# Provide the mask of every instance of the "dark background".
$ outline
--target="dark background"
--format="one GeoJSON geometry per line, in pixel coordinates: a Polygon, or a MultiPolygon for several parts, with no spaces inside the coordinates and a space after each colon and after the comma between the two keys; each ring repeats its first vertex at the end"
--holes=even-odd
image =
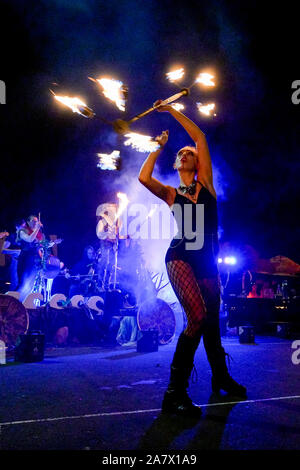
{"type": "MultiPolygon", "coordinates": [[[[188,86],[202,68],[209,67],[216,71],[218,87],[204,92],[194,86],[192,96],[185,99],[186,114],[198,123],[207,136],[216,175],[216,189],[219,194],[219,212],[222,240],[236,244],[251,244],[265,258],[281,254],[300,262],[298,246],[299,231],[297,198],[298,194],[300,107],[292,104],[292,81],[299,79],[297,41],[299,12],[295,8],[295,4],[251,1],[235,2],[207,1],[81,1],[17,1],[1,1],[1,78],[6,84],[6,104],[0,106],[1,172],[1,201],[0,230],[15,231],[15,223],[31,214],[40,213],[47,234],[54,233],[65,240],[59,249],[66,263],[73,263],[78,259],[85,244],[96,242],[96,208],[102,202],[113,201],[118,190],[125,190],[130,181],[136,181],[140,166],[146,155],[127,148],[109,126],[95,120],[88,120],[57,105],[49,91],[50,87],[67,94],[80,95],[97,114],[108,119],[130,117],[150,107],[156,99],[165,98],[176,92],[177,88],[165,80],[165,73],[175,64],[184,65],[187,77],[185,82],[188,86]],[[100,94],[97,88],[87,77],[110,75],[123,81],[130,88],[126,114],[120,112],[100,94]],[[121,150],[123,168],[118,172],[104,172],[96,168],[96,152],[110,152],[115,149],[121,150]],[[216,101],[218,108],[215,119],[203,119],[197,111],[195,103],[201,98],[216,101]]],[[[169,143],[158,163],[161,178],[168,180],[176,150],[190,141],[184,132],[168,114],[152,114],[135,124],[131,129],[154,136],[166,129],[170,130],[169,143]]]]}

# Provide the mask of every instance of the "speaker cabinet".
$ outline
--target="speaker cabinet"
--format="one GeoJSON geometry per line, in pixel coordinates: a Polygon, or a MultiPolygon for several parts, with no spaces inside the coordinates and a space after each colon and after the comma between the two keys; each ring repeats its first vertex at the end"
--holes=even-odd
{"type": "Polygon", "coordinates": [[[16,362],[24,362],[28,363],[33,362],[39,362],[44,359],[45,335],[38,332],[31,332],[33,333],[19,335],[16,345],[14,353],[14,357],[16,362]]]}
{"type": "Polygon", "coordinates": [[[255,339],[254,328],[255,327],[246,325],[247,326],[239,326],[238,330],[239,340],[240,343],[254,343],[255,339]]]}

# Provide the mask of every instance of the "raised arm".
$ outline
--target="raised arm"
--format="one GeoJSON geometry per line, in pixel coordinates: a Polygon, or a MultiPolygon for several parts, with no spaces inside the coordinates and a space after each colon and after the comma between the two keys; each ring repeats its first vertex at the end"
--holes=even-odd
{"type": "Polygon", "coordinates": [[[156,138],[157,141],[160,145],[159,149],[153,152],[151,152],[141,167],[138,179],[146,188],[158,197],[163,200],[169,205],[173,205],[174,195],[174,188],[167,186],[163,184],[152,176],[152,175],[156,161],[168,139],[168,131],[164,131],[160,136],[156,138]]]}
{"type": "Polygon", "coordinates": [[[40,222],[38,222],[36,227],[32,233],[30,235],[25,232],[25,230],[21,229],[19,235],[20,238],[29,243],[35,240],[38,232],[39,232],[39,230],[42,225],[40,222]]]}
{"type": "MultiPolygon", "coordinates": [[[[208,188],[215,198],[216,196],[215,190],[213,186],[213,179],[212,166],[211,159],[205,135],[196,124],[187,117],[182,113],[176,110],[172,106],[169,105],[158,108],[158,111],[166,111],[170,113],[182,126],[186,131],[194,142],[196,147],[198,156],[197,157],[198,162],[197,179],[201,181],[208,188]]],[[[157,101],[154,105],[158,105],[160,101],[157,101]]]]}

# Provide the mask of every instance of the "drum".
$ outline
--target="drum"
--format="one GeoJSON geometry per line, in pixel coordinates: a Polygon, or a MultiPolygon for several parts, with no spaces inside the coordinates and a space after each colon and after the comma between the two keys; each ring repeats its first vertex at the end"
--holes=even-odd
{"type": "Polygon", "coordinates": [[[174,313],[170,306],[166,302],[161,299],[156,299],[152,300],[148,300],[141,304],[138,310],[137,317],[137,321],[139,329],[143,331],[153,329],[158,329],[158,336],[159,344],[163,345],[170,343],[173,339],[175,335],[176,326],[176,322],[174,313]]]}
{"type": "Polygon", "coordinates": [[[47,258],[43,272],[43,276],[47,279],[53,279],[59,274],[60,270],[60,260],[56,257],[52,255],[51,255],[47,258]]]}
{"type": "Polygon", "coordinates": [[[29,324],[29,319],[27,311],[23,304],[13,297],[8,295],[0,295],[0,339],[5,342],[6,346],[14,346],[19,335],[27,332],[29,324]]]}

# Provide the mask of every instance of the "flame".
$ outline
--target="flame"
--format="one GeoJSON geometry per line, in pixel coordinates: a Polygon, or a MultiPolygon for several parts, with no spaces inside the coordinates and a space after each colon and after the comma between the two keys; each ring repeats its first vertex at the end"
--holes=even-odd
{"type": "Polygon", "coordinates": [[[90,117],[95,116],[93,112],[80,98],[76,97],[62,96],[56,95],[52,92],[54,96],[55,99],[70,108],[72,111],[82,115],[85,117],[90,117]]]}
{"type": "Polygon", "coordinates": [[[129,133],[124,136],[128,138],[127,139],[124,143],[124,145],[129,146],[129,145],[136,149],[137,151],[144,152],[152,152],[158,149],[159,148],[159,144],[154,140],[153,140],[151,136],[148,136],[136,133],[129,133]]]}
{"type": "Polygon", "coordinates": [[[110,154],[104,154],[98,153],[97,156],[99,157],[99,161],[97,165],[100,169],[105,170],[116,170],[117,168],[117,163],[120,157],[120,152],[118,151],[114,151],[110,154]]]}
{"type": "Polygon", "coordinates": [[[105,78],[101,78],[96,80],[102,87],[104,96],[106,97],[115,103],[119,110],[124,111],[125,111],[125,87],[124,87],[122,82],[114,79],[105,78]]]}
{"type": "Polygon", "coordinates": [[[120,200],[119,207],[115,216],[115,220],[117,220],[119,218],[126,208],[129,202],[129,201],[126,194],[124,193],[119,192],[118,191],[117,196],[120,200]]]}
{"type": "Polygon", "coordinates": [[[184,70],[185,69],[181,68],[170,72],[166,73],[166,76],[169,81],[173,82],[182,78],[184,74],[184,70]]]}
{"type": "Polygon", "coordinates": [[[202,72],[204,73],[200,73],[196,79],[196,83],[199,83],[209,87],[211,87],[215,86],[215,83],[213,82],[214,76],[208,73],[202,72]]]}
{"type": "MultiPolygon", "coordinates": [[[[207,116],[210,116],[212,111],[215,109],[215,104],[213,103],[207,104],[205,105],[201,103],[197,103],[198,111],[207,116]]],[[[216,116],[216,114],[213,115],[216,116]]]]}
{"type": "Polygon", "coordinates": [[[180,111],[184,109],[184,105],[183,105],[180,103],[175,103],[171,104],[171,105],[175,110],[180,111]]]}

